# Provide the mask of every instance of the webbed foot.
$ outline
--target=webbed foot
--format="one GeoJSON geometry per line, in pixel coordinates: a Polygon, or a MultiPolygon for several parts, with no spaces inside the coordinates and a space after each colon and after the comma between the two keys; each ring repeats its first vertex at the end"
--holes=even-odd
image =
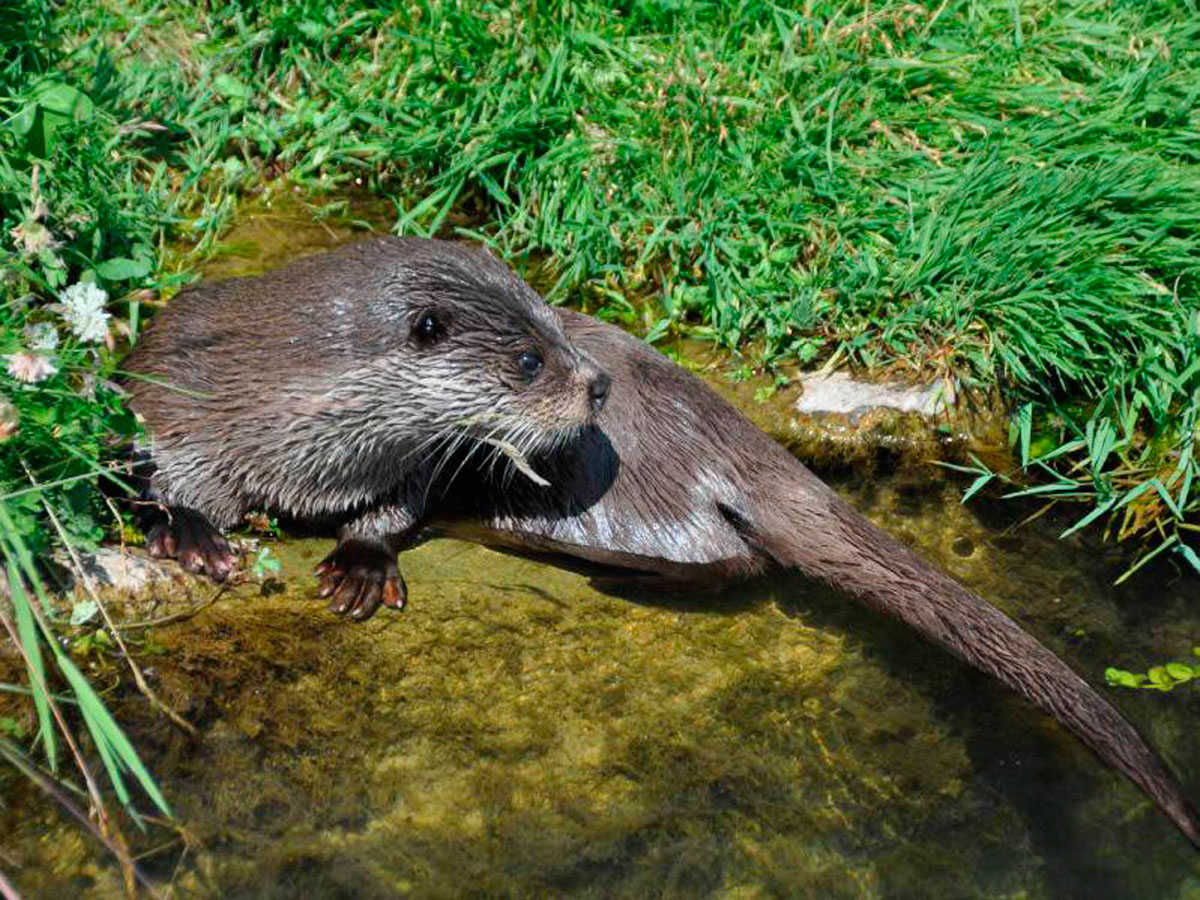
{"type": "Polygon", "coordinates": [[[359,622],[368,619],[383,605],[399,610],[403,609],[407,598],[407,587],[398,569],[396,553],[381,543],[357,539],[345,539],[315,568],[314,573],[318,579],[318,595],[322,598],[330,598],[330,611],[359,622]]]}
{"type": "Polygon", "coordinates": [[[168,510],[165,516],[156,520],[146,531],[146,550],[154,558],[174,558],[189,572],[204,574],[217,581],[224,581],[238,566],[238,555],[219,530],[212,525],[204,515],[194,510],[177,507],[168,510]]]}

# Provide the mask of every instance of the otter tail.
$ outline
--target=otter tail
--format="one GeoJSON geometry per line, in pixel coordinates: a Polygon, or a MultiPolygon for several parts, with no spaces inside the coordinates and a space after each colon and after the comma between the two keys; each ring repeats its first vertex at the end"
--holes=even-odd
{"type": "Polygon", "coordinates": [[[1200,850],[1200,820],[1175,776],[1126,719],[1059,658],[1000,611],[973,594],[889,536],[870,524],[807,471],[795,501],[771,508],[772,527],[751,530],[760,546],[784,567],[798,569],[907,624],[977,668],[992,675],[1065,724],[1102,759],[1141,787],[1189,840],[1200,850]]]}

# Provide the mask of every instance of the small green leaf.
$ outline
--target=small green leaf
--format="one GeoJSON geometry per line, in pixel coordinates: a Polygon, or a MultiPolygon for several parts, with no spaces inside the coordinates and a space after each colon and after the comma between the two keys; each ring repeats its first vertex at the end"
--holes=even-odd
{"type": "Polygon", "coordinates": [[[1105,679],[1108,684],[1113,685],[1134,688],[1138,687],[1143,677],[1128,671],[1110,667],[1105,670],[1105,679]]]}
{"type": "Polygon", "coordinates": [[[269,547],[263,547],[257,554],[252,570],[254,575],[261,580],[269,574],[278,574],[281,569],[281,562],[273,553],[269,547]]]}
{"type": "Polygon", "coordinates": [[[24,107],[21,111],[9,121],[9,127],[12,132],[19,137],[25,137],[35,125],[38,111],[38,107],[36,103],[30,103],[24,107]]]}
{"type": "Polygon", "coordinates": [[[297,29],[308,38],[315,41],[324,37],[329,30],[327,26],[319,22],[309,21],[305,20],[297,25],[297,29]]]}
{"type": "Polygon", "coordinates": [[[217,92],[228,98],[243,101],[249,98],[252,93],[251,89],[244,83],[230,75],[223,73],[214,78],[213,85],[217,92]]]}
{"type": "Polygon", "coordinates": [[[1028,466],[1030,459],[1030,449],[1032,433],[1033,415],[1033,403],[1026,403],[1017,412],[1016,420],[1020,452],[1020,458],[1023,466],[1028,466]]]}
{"type": "Polygon", "coordinates": [[[1177,550],[1193,568],[1196,572],[1200,573],[1200,556],[1191,547],[1181,542],[1177,546],[1177,550]]]}
{"type": "Polygon", "coordinates": [[[144,259],[131,259],[123,257],[114,257],[103,262],[96,266],[96,273],[105,280],[112,282],[138,279],[143,277],[150,271],[150,263],[144,259]]]}
{"type": "Polygon", "coordinates": [[[70,624],[73,626],[78,626],[87,622],[97,614],[98,610],[98,604],[93,600],[89,599],[77,603],[73,606],[70,618],[70,624]]]}
{"type": "Polygon", "coordinates": [[[977,493],[993,479],[994,473],[988,472],[977,477],[963,494],[960,502],[965,504],[977,493]]]}
{"type": "Polygon", "coordinates": [[[1184,682],[1192,679],[1196,674],[1192,667],[1178,662],[1168,662],[1165,666],[1166,671],[1171,678],[1179,682],[1184,682]]]}
{"type": "Polygon", "coordinates": [[[83,121],[92,115],[95,106],[86,94],[71,86],[60,82],[45,81],[32,91],[33,97],[44,110],[78,121],[83,121]]]}

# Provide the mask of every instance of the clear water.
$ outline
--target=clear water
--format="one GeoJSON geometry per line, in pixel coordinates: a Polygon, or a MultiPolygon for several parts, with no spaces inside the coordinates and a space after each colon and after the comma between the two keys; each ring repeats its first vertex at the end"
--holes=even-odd
{"type": "MultiPolygon", "coordinates": [[[[165,828],[128,833],[166,895],[182,897],[607,896],[723,897],[1200,898],[1200,859],[1132,786],[1107,770],[1062,729],[998,686],[900,627],[795,578],[737,586],[719,595],[618,599],[598,592],[580,575],[453,541],[434,541],[403,556],[411,606],[353,626],[325,612],[308,572],[330,547],[324,540],[284,540],[274,547],[283,562],[283,586],[244,585],[190,619],[157,629],[140,657],[160,695],[201,729],[198,742],[175,730],[114,672],[110,699],[174,806],[189,845],[165,828]]],[[[961,487],[930,466],[854,467],[825,470],[860,510],[1023,622],[1119,704],[1192,786],[1200,788],[1200,750],[1194,737],[1200,694],[1185,687],[1170,695],[1118,692],[1101,685],[1105,665],[1144,666],[1200,644],[1197,581],[1163,567],[1118,589],[1110,584],[1129,559],[1110,547],[1054,537],[1063,525],[1046,517],[1018,526],[1026,511],[1004,503],[960,505],[961,487]]],[[[119,876],[103,852],[29,787],[10,778],[0,810],[0,866],[29,897],[120,896],[119,876]]],[[[233,237],[246,257],[226,256],[226,270],[253,269],[278,249],[268,232],[294,248],[344,240],[345,229],[315,229],[302,207],[252,212],[233,237]]]]}

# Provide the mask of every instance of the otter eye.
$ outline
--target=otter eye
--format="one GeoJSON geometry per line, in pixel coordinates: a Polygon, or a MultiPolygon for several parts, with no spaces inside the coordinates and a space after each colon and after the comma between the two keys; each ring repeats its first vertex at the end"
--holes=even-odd
{"type": "Polygon", "coordinates": [[[539,373],[544,365],[542,357],[536,351],[524,351],[518,358],[518,364],[525,375],[531,379],[539,373]]]}
{"type": "Polygon", "coordinates": [[[438,317],[433,312],[426,312],[420,316],[413,328],[413,334],[421,344],[432,344],[444,335],[444,327],[438,317]]]}

